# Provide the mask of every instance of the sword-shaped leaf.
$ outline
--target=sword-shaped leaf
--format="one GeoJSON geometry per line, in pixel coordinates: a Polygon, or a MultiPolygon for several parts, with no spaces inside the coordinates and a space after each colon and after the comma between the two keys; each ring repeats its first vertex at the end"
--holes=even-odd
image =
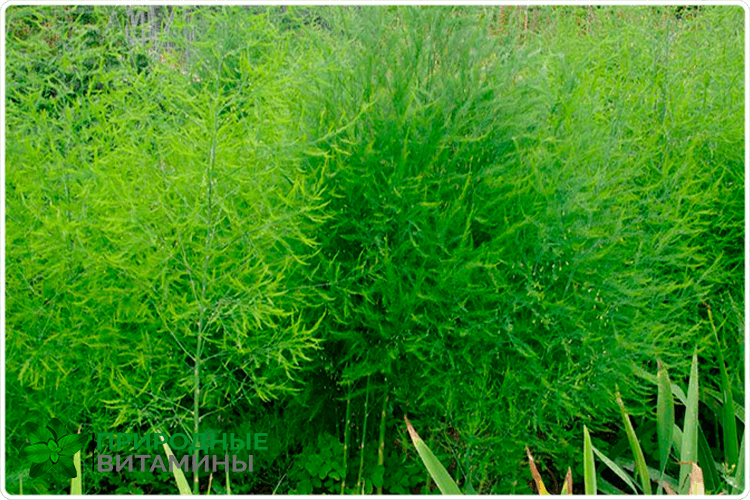
{"type": "Polygon", "coordinates": [[[419,455],[442,494],[451,495],[463,495],[455,482],[433,453],[421,439],[405,416],[405,420],[407,425],[407,429],[419,455]]]}

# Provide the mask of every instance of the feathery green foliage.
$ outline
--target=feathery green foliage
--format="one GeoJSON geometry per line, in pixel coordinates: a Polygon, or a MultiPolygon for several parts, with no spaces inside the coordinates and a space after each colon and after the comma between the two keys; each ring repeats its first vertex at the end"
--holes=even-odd
{"type": "MultiPolygon", "coordinates": [[[[652,383],[632,374],[651,373],[658,358],[677,385],[688,379],[693,345],[702,362],[701,386],[690,395],[717,415],[730,464],[740,460],[744,324],[743,11],[737,6],[707,6],[678,18],[671,7],[548,6],[160,7],[173,30],[147,48],[129,42],[125,7],[12,6],[6,10],[6,387],[9,455],[24,448],[23,424],[58,415],[83,426],[82,433],[144,431],[154,426],[171,433],[268,431],[275,441],[257,459],[259,473],[231,479],[233,493],[303,491],[311,493],[365,491],[410,493],[429,490],[400,419],[407,412],[432,432],[424,440],[483,493],[528,493],[524,445],[559,472],[580,458],[581,425],[591,431],[592,453],[620,419],[616,384],[637,426],[652,409],[652,383]],[[319,436],[332,436],[342,472],[303,485],[304,451],[317,446],[319,436]],[[182,30],[195,30],[195,41],[185,41],[182,30]]],[[[86,492],[172,492],[172,477],[134,476],[112,476],[87,475],[86,492]]],[[[673,441],[665,413],[658,449],[705,459],[719,445],[698,426],[697,449],[673,441]]],[[[24,484],[26,492],[65,491],[66,487],[46,479],[24,484]]],[[[204,491],[203,476],[195,475],[193,491],[204,491]]],[[[18,465],[8,485],[25,479],[18,465]]],[[[707,471],[706,486],[722,479],[707,471]]]]}

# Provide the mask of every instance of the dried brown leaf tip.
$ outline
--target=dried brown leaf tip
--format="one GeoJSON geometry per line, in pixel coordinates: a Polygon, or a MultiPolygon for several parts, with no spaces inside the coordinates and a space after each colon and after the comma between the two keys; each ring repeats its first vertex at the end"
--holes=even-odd
{"type": "Polygon", "coordinates": [[[572,472],[570,467],[569,467],[566,475],[564,480],[563,489],[561,493],[563,495],[571,495],[573,494],[572,489],[572,472]]]}
{"type": "Polygon", "coordinates": [[[541,476],[536,467],[535,462],[527,446],[525,449],[529,460],[529,464],[532,476],[536,484],[538,491],[539,495],[549,495],[544,484],[541,476]]]}
{"type": "Polygon", "coordinates": [[[697,464],[693,463],[692,466],[692,470],[690,476],[690,484],[689,495],[705,495],[705,489],[702,470],[697,464]]]}
{"type": "Polygon", "coordinates": [[[415,443],[419,440],[421,440],[417,433],[405,415],[404,417],[407,427],[407,429],[413,442],[415,443]]]}

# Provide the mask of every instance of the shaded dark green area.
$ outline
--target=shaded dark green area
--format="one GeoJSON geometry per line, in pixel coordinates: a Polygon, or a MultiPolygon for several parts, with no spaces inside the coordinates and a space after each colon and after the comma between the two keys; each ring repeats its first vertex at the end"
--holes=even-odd
{"type": "MultiPolygon", "coordinates": [[[[675,381],[687,381],[693,349],[699,349],[702,386],[718,391],[720,374],[706,308],[711,308],[737,404],[743,401],[744,253],[743,16],[739,7],[709,7],[691,11],[662,7],[354,7],[174,9],[168,51],[128,44],[125,8],[9,7],[6,28],[6,390],[9,492],[65,493],[65,478],[30,478],[19,453],[27,444],[23,424],[57,418],[82,432],[269,433],[269,449],[255,453],[255,473],[231,475],[231,493],[419,493],[434,489],[406,435],[405,414],[454,478],[468,478],[479,493],[532,493],[524,446],[529,446],[549,477],[562,478],[569,465],[580,484],[583,423],[592,431],[597,449],[608,450],[622,438],[615,392],[618,388],[642,431],[654,428],[655,387],[633,373],[654,372],[659,357],[675,381]],[[185,27],[196,27],[196,42],[179,37],[185,27]]],[[[84,493],[175,493],[171,473],[93,473],[96,439],[84,453],[84,493]]],[[[211,478],[212,493],[227,492],[221,472],[211,478]]],[[[719,457],[719,432],[706,436],[719,457]]],[[[200,492],[208,487],[209,475],[200,473],[200,492]]],[[[710,428],[713,412],[700,412],[710,428]]]]}

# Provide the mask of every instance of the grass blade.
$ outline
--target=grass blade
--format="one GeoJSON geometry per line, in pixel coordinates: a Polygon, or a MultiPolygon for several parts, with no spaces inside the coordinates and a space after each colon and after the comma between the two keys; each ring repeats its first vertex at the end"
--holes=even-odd
{"type": "MultiPolygon", "coordinates": [[[[675,478],[667,474],[661,475],[657,469],[651,467],[647,467],[647,471],[652,482],[658,482],[662,476],[663,477],[663,484],[670,486],[674,490],[678,490],[678,480],[675,478]]],[[[629,472],[635,473],[635,465],[633,461],[623,461],[618,463],[623,469],[629,472]]]]}
{"type": "Polygon", "coordinates": [[[583,459],[585,494],[588,495],[596,495],[597,490],[596,481],[596,472],[594,460],[593,447],[587,427],[584,424],[584,432],[583,459]]]}
{"type": "Polygon", "coordinates": [[[722,430],[725,458],[729,465],[737,464],[738,458],[738,438],[736,422],[733,409],[733,402],[731,384],[727,373],[720,341],[714,324],[710,307],[708,307],[708,315],[710,323],[716,343],[716,354],[720,371],[722,402],[722,430]]]}
{"type": "Polygon", "coordinates": [[[635,463],[636,471],[640,479],[643,493],[647,495],[651,495],[651,485],[644,456],[633,427],[619,392],[617,392],[616,397],[618,405],[620,409],[627,436],[631,447],[635,463]]]}
{"type": "Polygon", "coordinates": [[[451,495],[463,495],[455,482],[433,453],[421,439],[405,416],[408,431],[420,457],[425,465],[430,475],[436,483],[442,494],[451,495]]]}
{"type": "MultiPolygon", "coordinates": [[[[714,398],[721,403],[723,402],[723,394],[719,391],[715,391],[709,388],[705,387],[701,390],[704,396],[703,401],[710,405],[709,396],[714,398]]],[[[739,420],[743,425],[745,422],[745,411],[743,405],[736,401],[732,401],[731,406],[733,410],[735,418],[739,420]]]]}
{"type": "Polygon", "coordinates": [[[544,484],[541,476],[536,467],[535,462],[532,456],[527,446],[526,451],[529,462],[530,471],[537,487],[538,495],[550,495],[544,484]]]}
{"type": "Polygon", "coordinates": [[[619,477],[633,490],[634,494],[639,494],[632,477],[618,465],[603,454],[596,448],[592,446],[594,453],[619,477]]]}
{"type": "MultiPolygon", "coordinates": [[[[660,471],[662,475],[666,468],[671,451],[673,439],[673,431],[675,418],[674,413],[674,403],[671,388],[671,383],[666,368],[659,359],[657,362],[657,381],[658,385],[657,402],[657,433],[659,449],[660,471]]],[[[659,491],[662,487],[663,481],[659,481],[659,491]]]]}
{"type": "Polygon", "coordinates": [[[739,453],[737,468],[735,475],[733,479],[734,484],[732,485],[733,489],[732,495],[738,495],[744,491],[745,485],[745,439],[746,433],[741,442],[739,453]]]}
{"type": "MultiPolygon", "coordinates": [[[[178,488],[180,495],[192,495],[192,493],[187,480],[182,470],[179,467],[175,466],[173,468],[173,472],[178,488]]],[[[169,463],[169,459],[174,456],[171,449],[166,441],[157,429],[156,434],[159,435],[167,457],[167,463],[169,463]]]]}
{"type": "Polygon", "coordinates": [[[709,445],[703,431],[699,425],[698,430],[698,463],[704,472],[703,477],[704,479],[705,489],[712,494],[717,493],[721,483],[717,468],[709,445]]]}
{"type": "Polygon", "coordinates": [[[699,393],[698,364],[697,353],[694,353],[687,395],[687,401],[685,413],[680,460],[681,464],[679,482],[680,490],[683,494],[687,492],[690,486],[687,481],[692,471],[692,464],[697,463],[698,457],[698,413],[699,393]]]}

